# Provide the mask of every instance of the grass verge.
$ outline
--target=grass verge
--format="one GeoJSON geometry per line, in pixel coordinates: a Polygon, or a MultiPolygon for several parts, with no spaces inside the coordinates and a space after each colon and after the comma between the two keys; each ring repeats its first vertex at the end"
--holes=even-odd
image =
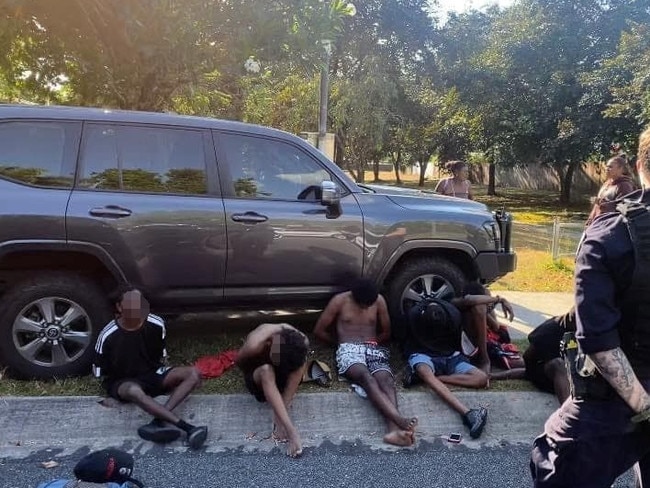
{"type": "MultiPolygon", "coordinates": [[[[170,364],[175,365],[192,364],[200,357],[206,355],[214,355],[220,352],[239,347],[245,337],[244,331],[216,334],[184,334],[182,328],[170,323],[168,346],[170,354],[170,364]]],[[[47,381],[24,381],[0,377],[0,396],[102,396],[104,393],[98,380],[89,375],[77,378],[55,379],[47,381]]],[[[231,367],[221,377],[205,380],[196,394],[229,394],[246,392],[242,373],[235,367],[231,367]]],[[[334,357],[335,348],[319,346],[315,348],[311,357],[325,362],[331,366],[333,379],[330,387],[322,387],[312,383],[301,384],[300,392],[346,391],[351,387],[348,382],[340,379],[336,373],[334,357]]],[[[407,389],[403,388],[403,382],[406,365],[399,348],[395,344],[391,349],[391,367],[394,372],[398,391],[426,391],[426,387],[420,385],[407,389]]],[[[535,390],[531,383],[521,380],[491,381],[490,391],[508,391],[517,390],[526,391],[535,390]]],[[[527,346],[527,340],[516,342],[521,351],[527,346]]],[[[464,388],[451,388],[460,392],[464,388]]],[[[313,345],[314,340],[310,337],[313,345]]]]}
{"type": "Polygon", "coordinates": [[[564,258],[554,261],[549,253],[541,251],[526,249],[517,249],[517,270],[494,282],[489,288],[495,291],[504,290],[530,292],[573,292],[574,276],[574,261],[569,258],[564,258]]]}

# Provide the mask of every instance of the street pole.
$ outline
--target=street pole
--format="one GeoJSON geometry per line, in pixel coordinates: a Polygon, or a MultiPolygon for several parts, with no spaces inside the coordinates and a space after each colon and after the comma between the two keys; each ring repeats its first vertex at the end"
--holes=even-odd
{"type": "Polygon", "coordinates": [[[320,82],[320,95],[319,118],[318,130],[319,148],[327,132],[328,97],[329,87],[329,68],[332,46],[330,40],[323,40],[321,41],[325,51],[325,59],[321,67],[320,82]]]}

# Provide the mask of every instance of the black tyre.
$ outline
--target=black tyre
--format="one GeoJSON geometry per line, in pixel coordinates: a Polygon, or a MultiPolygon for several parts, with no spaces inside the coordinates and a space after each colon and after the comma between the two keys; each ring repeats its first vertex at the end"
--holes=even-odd
{"type": "Polygon", "coordinates": [[[8,367],[13,377],[43,379],[88,374],[93,359],[95,342],[100,331],[112,317],[111,305],[102,291],[94,282],[75,274],[62,272],[49,272],[34,275],[13,285],[0,299],[0,363],[8,367]]]}
{"type": "Polygon", "coordinates": [[[396,332],[411,307],[416,303],[424,298],[431,297],[440,297],[450,293],[457,293],[463,288],[466,278],[460,268],[446,259],[438,257],[411,259],[401,266],[388,285],[387,302],[396,332]]]}

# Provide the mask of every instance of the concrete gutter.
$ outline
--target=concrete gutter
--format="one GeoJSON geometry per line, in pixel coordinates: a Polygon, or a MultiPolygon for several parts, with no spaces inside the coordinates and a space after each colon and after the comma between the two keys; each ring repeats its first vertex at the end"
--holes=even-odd
{"type": "MultiPolygon", "coordinates": [[[[132,405],[103,406],[97,397],[5,397],[0,402],[0,458],[24,458],[37,451],[53,449],[66,456],[81,448],[98,449],[111,446],[119,446],[140,451],[152,448],[154,444],[141,440],[135,430],[151,418],[132,405]]],[[[463,391],[456,394],[469,408],[480,405],[489,408],[488,423],[481,438],[476,441],[471,440],[458,415],[429,392],[417,391],[399,393],[400,409],[406,416],[418,416],[417,442],[435,442],[453,432],[462,432],[464,445],[471,448],[509,444],[529,444],[542,430],[544,421],[556,406],[555,396],[537,392],[517,392],[463,391]]],[[[292,417],[302,435],[305,447],[317,447],[326,442],[338,445],[345,443],[360,443],[374,449],[396,450],[381,441],[385,427],[380,417],[368,401],[351,392],[300,393],[293,402],[292,417]]],[[[190,422],[209,426],[209,436],[205,448],[208,452],[220,452],[232,449],[267,452],[277,446],[270,438],[271,416],[268,405],[257,403],[251,395],[231,395],[195,395],[178,408],[178,413],[190,422]]],[[[178,441],[168,445],[171,450],[186,450],[183,441],[178,441]]]]}

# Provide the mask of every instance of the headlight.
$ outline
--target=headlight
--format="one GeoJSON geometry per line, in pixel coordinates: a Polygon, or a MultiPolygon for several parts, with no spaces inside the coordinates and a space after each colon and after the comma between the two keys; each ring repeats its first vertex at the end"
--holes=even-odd
{"type": "Polygon", "coordinates": [[[483,227],[494,244],[496,251],[499,251],[501,246],[501,233],[499,225],[496,221],[488,221],[483,224],[483,227]]]}

